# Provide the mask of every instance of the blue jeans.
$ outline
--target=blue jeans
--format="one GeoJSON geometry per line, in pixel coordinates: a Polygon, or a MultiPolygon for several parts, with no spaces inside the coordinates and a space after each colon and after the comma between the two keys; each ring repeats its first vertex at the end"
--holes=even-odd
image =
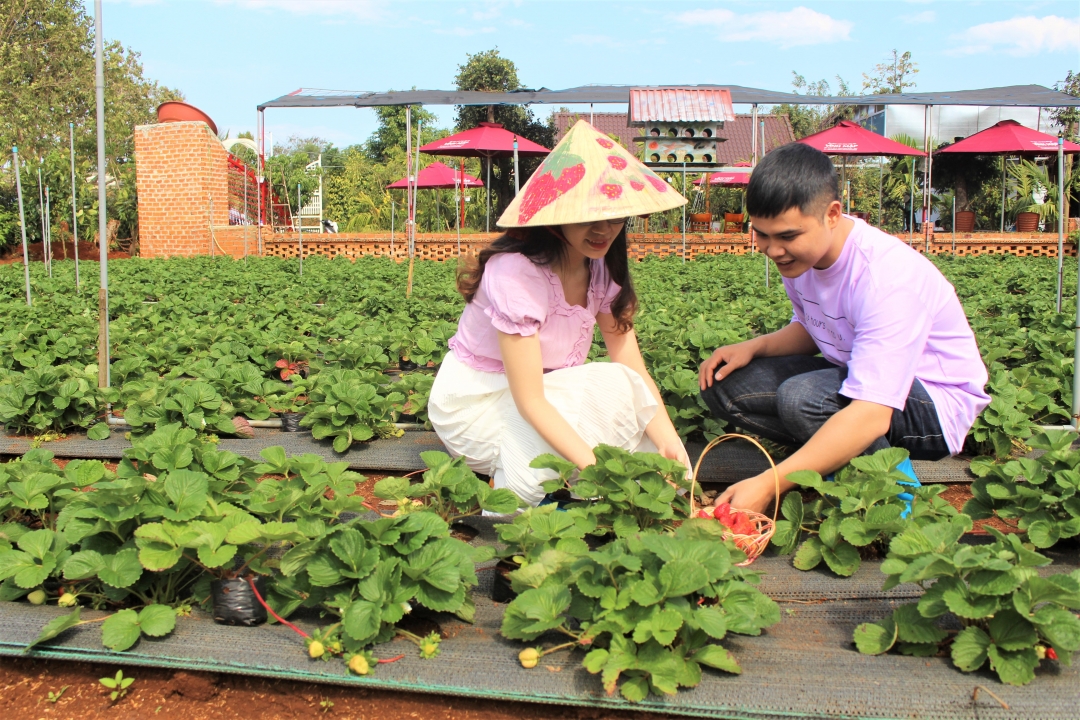
{"type": "MultiPolygon", "coordinates": [[[[850,399],[838,394],[847,374],[846,368],[839,367],[820,357],[800,356],[757,358],[706,389],[701,395],[714,416],[745,430],[792,447],[801,446],[833,415],[850,403],[850,399]]],[[[890,427],[886,435],[875,440],[862,454],[869,454],[890,447],[905,447],[913,460],[939,460],[951,454],[942,433],[934,403],[921,383],[915,378],[904,411],[893,409],[890,427]]]]}

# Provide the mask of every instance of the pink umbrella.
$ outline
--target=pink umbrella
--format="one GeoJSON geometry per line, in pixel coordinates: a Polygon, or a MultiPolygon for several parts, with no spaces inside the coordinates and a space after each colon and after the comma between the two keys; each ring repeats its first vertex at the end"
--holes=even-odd
{"type": "MultiPolygon", "coordinates": [[[[1057,152],[1058,138],[1026,127],[1014,120],[1009,119],[1001,121],[990,127],[938,151],[942,153],[1005,154],[1013,155],[1057,152]]],[[[1080,153],[1080,145],[1065,140],[1063,144],[1065,153],[1080,153]]]]}
{"type": "MultiPolygon", "coordinates": [[[[750,176],[750,172],[728,171],[721,171],[707,174],[709,177],[709,185],[744,187],[749,184],[750,176]]],[[[692,183],[696,185],[700,185],[702,181],[702,177],[692,183]]]]}
{"type": "MultiPolygon", "coordinates": [[[[550,150],[504,129],[501,124],[489,122],[481,122],[479,126],[435,141],[419,148],[420,152],[428,154],[464,157],[482,157],[487,159],[487,185],[490,186],[490,171],[492,157],[527,156],[537,156],[549,154],[550,150]]],[[[487,213],[490,218],[490,193],[487,199],[487,213]]]]}
{"type": "MultiPolygon", "coordinates": [[[[465,187],[483,187],[483,182],[477,178],[467,174],[460,173],[454,169],[440,162],[436,161],[427,166],[418,173],[415,184],[417,189],[448,189],[463,185],[465,187]]],[[[406,189],[408,185],[408,178],[402,179],[386,186],[389,189],[406,189]]]]}

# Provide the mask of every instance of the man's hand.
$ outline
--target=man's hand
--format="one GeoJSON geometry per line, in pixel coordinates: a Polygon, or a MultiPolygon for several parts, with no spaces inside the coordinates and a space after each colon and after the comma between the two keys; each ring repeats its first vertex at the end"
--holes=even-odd
{"type": "Polygon", "coordinates": [[[712,355],[701,364],[699,371],[699,384],[702,391],[712,386],[714,380],[720,380],[732,372],[749,364],[756,355],[756,344],[753,340],[722,347],[714,351],[712,355]]]}
{"type": "Polygon", "coordinates": [[[714,504],[729,503],[733,509],[753,511],[767,515],[771,513],[771,507],[775,497],[775,481],[770,470],[767,477],[761,475],[743,480],[728,487],[716,500],[714,504]]]}

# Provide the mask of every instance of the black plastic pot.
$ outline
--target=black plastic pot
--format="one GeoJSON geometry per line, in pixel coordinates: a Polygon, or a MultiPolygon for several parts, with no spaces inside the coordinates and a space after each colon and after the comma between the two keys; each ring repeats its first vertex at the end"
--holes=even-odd
{"type": "Polygon", "coordinates": [[[511,602],[518,595],[512,588],[508,574],[513,571],[519,569],[520,566],[509,561],[501,560],[495,565],[491,597],[493,602],[505,604],[511,602]]]}
{"type": "Polygon", "coordinates": [[[300,424],[301,419],[305,416],[305,413],[286,412],[281,414],[281,428],[282,432],[291,432],[293,433],[302,431],[300,424]]]}
{"type": "MultiPolygon", "coordinates": [[[[211,583],[214,622],[225,625],[255,626],[267,622],[267,611],[256,597],[247,578],[234,578],[223,580],[216,580],[211,583]]],[[[260,594],[265,598],[265,576],[255,576],[254,583],[260,594]]]]}
{"type": "Polygon", "coordinates": [[[418,364],[410,360],[404,359],[399,359],[399,369],[402,371],[412,371],[418,369],[418,364]]]}

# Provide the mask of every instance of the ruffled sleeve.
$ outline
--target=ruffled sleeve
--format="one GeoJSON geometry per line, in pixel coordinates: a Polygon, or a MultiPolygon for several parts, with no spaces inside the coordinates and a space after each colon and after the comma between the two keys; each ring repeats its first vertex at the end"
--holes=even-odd
{"type": "Polygon", "coordinates": [[[539,268],[523,255],[516,253],[503,253],[491,258],[486,265],[480,286],[490,303],[484,311],[495,328],[503,333],[530,336],[536,333],[547,318],[550,310],[550,283],[539,268]]]}

